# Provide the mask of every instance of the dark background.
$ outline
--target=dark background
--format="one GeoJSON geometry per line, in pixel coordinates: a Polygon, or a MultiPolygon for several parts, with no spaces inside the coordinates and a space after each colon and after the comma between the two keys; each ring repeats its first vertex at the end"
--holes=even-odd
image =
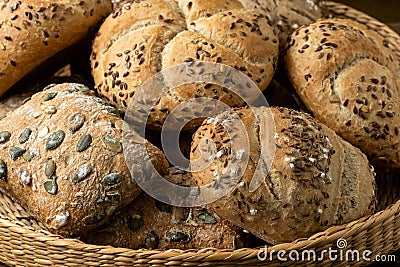
{"type": "Polygon", "coordinates": [[[339,0],[335,2],[341,2],[347,5],[352,6],[382,21],[387,22],[396,22],[400,23],[400,0],[343,0],[339,0]]]}

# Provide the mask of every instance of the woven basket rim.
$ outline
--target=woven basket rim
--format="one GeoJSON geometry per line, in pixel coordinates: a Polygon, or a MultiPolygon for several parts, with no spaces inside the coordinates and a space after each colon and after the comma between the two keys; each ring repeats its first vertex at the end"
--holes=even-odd
{"type": "MultiPolygon", "coordinates": [[[[257,259],[257,254],[260,248],[245,248],[236,250],[208,248],[197,250],[180,250],[176,249],[166,250],[134,250],[126,248],[117,248],[110,246],[103,246],[87,244],[77,239],[67,238],[52,234],[46,231],[39,231],[25,225],[21,221],[12,220],[0,214],[0,234],[4,230],[10,230],[19,234],[24,237],[30,237],[29,241],[33,243],[38,242],[43,243],[47,245],[65,250],[82,251],[86,253],[98,253],[102,255],[116,255],[124,259],[141,259],[144,257],[149,260],[145,262],[168,259],[168,262],[201,262],[205,263],[222,262],[231,264],[239,261],[241,262],[251,259],[257,259]]],[[[269,247],[272,250],[298,250],[312,248],[320,249],[322,246],[327,244],[331,246],[340,238],[347,238],[359,232],[367,232],[373,226],[382,227],[388,218],[396,218],[400,217],[400,200],[385,209],[372,215],[364,217],[344,225],[337,226],[333,226],[308,238],[302,238],[289,243],[284,243],[269,247]]],[[[383,31],[378,33],[388,38],[392,46],[394,46],[396,56],[400,58],[400,36],[393,30],[386,25],[368,15],[346,5],[330,1],[326,1],[326,5],[329,10],[335,10],[336,15],[340,16],[341,14],[359,21],[365,21],[375,29],[379,29],[383,31]]],[[[382,252],[387,253],[396,250],[400,248],[400,242],[398,242],[382,252]]],[[[9,264],[15,263],[11,258],[0,254],[0,262],[4,261],[9,264]]],[[[46,265],[50,263],[44,259],[36,262],[40,264],[46,265]]],[[[0,244],[0,252],[2,249],[2,244],[0,244]]]]}

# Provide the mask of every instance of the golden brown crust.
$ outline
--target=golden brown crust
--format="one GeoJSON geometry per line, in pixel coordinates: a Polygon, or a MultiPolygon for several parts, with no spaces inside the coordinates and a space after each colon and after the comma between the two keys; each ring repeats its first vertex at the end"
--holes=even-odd
{"type": "Polygon", "coordinates": [[[110,1],[96,0],[91,0],[51,1],[36,0],[32,1],[0,1],[0,94],[2,94],[14,84],[40,64],[58,52],[70,46],[82,38],[88,33],[90,28],[95,26],[102,18],[111,12],[111,5],[110,1]]]}
{"type": "MultiPolygon", "coordinates": [[[[191,161],[200,160],[197,164],[206,163],[200,155],[205,153],[207,147],[198,145],[206,138],[211,139],[222,153],[205,169],[192,174],[199,186],[209,184],[219,176],[220,180],[233,178],[228,175],[233,169],[226,168],[228,162],[241,162],[244,158],[240,153],[231,154],[231,142],[237,142],[238,138],[247,134],[250,147],[249,161],[244,174],[237,185],[225,196],[209,205],[217,214],[270,243],[289,242],[302,237],[307,237],[332,225],[345,223],[373,213],[375,206],[375,187],[374,176],[367,159],[360,151],[341,139],[331,130],[306,114],[286,109],[254,108],[255,114],[249,109],[236,110],[246,128],[246,133],[238,133],[230,138],[230,142],[224,142],[227,138],[227,133],[220,130],[219,124],[214,122],[223,118],[227,124],[230,119],[226,112],[213,120],[206,121],[195,134],[192,146],[191,161]],[[258,161],[268,164],[268,159],[273,155],[272,168],[262,169],[260,175],[266,174],[262,184],[255,192],[249,193],[249,186],[255,172],[258,161]],[[272,112],[275,123],[276,133],[271,133],[273,126],[271,120],[268,120],[268,112],[272,112]],[[264,146],[270,142],[277,148],[274,155],[264,146]]],[[[210,195],[203,195],[208,200],[210,195]]],[[[207,153],[203,158],[209,158],[207,153]]]]}
{"type": "MultiPolygon", "coordinates": [[[[0,155],[2,167],[0,187],[15,198],[30,211],[52,232],[66,236],[77,235],[100,225],[114,212],[130,203],[141,191],[129,172],[122,149],[122,130],[123,120],[115,114],[116,110],[98,98],[85,86],[77,84],[50,85],[47,90],[36,94],[31,99],[0,122],[2,141],[0,155]]],[[[148,144],[149,153],[159,171],[164,172],[168,165],[162,153],[156,148],[148,144]]]]}
{"type": "Polygon", "coordinates": [[[361,24],[349,20],[337,19],[330,19],[320,21],[307,27],[301,28],[293,34],[286,57],[286,65],[289,77],[294,87],[305,104],[314,114],[317,118],[336,132],[346,140],[358,147],[368,155],[373,162],[391,167],[400,167],[400,155],[398,151],[400,114],[398,87],[400,80],[396,80],[396,69],[400,64],[385,50],[384,39],[373,33],[361,24]]]}
{"type": "Polygon", "coordinates": [[[265,0],[261,1],[257,0],[240,0],[246,8],[253,8],[261,10],[270,16],[274,24],[279,31],[280,47],[282,51],[286,46],[288,36],[299,27],[303,25],[308,25],[323,17],[324,9],[323,1],[315,0],[293,0],[289,1],[285,0],[265,0]]]}
{"type": "MultiPolygon", "coordinates": [[[[250,240],[251,235],[243,232],[240,228],[235,226],[204,208],[188,208],[174,207],[155,200],[144,193],[123,210],[111,218],[109,223],[90,233],[81,239],[85,242],[90,244],[107,245],[111,245],[115,247],[122,247],[134,249],[146,248],[147,249],[199,249],[203,248],[234,249],[251,246],[250,240]]],[[[191,182],[192,178],[190,174],[178,172],[174,169],[170,169],[169,174],[165,178],[170,181],[179,184],[187,184],[191,182]]]]}
{"type": "MultiPolygon", "coordinates": [[[[96,88],[100,95],[108,99],[125,113],[130,101],[139,87],[153,75],[170,67],[180,64],[195,64],[195,61],[206,61],[216,63],[226,64],[239,70],[252,79],[261,90],[265,89],[271,80],[277,63],[278,55],[278,38],[267,17],[256,10],[245,10],[239,2],[234,0],[214,1],[180,1],[176,2],[171,0],[146,0],[128,2],[106,19],[99,32],[98,37],[94,40],[91,62],[96,88]]],[[[178,87],[170,93],[163,96],[150,115],[148,123],[157,128],[163,123],[168,113],[181,103],[191,98],[207,96],[220,100],[231,106],[242,106],[244,101],[239,99],[231,92],[227,92],[221,87],[198,83],[178,87]]]]}

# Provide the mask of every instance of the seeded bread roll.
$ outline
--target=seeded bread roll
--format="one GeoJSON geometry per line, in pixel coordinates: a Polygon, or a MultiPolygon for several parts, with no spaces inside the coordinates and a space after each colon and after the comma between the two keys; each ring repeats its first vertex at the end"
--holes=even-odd
{"type": "MultiPolygon", "coordinates": [[[[158,201],[143,193],[126,208],[112,217],[109,223],[95,230],[81,239],[86,243],[101,245],[110,245],[114,247],[122,247],[134,249],[146,248],[147,249],[199,249],[211,247],[221,249],[236,249],[246,247],[250,247],[252,238],[250,234],[243,232],[243,230],[214,214],[204,208],[184,208],[171,206],[158,201]]],[[[172,182],[181,184],[186,183],[192,179],[190,174],[186,174],[178,173],[172,169],[166,178],[172,182]]]]}
{"type": "MultiPolygon", "coordinates": [[[[239,1],[235,0],[213,1],[201,1],[144,0],[128,2],[113,12],[101,27],[93,45],[93,50],[91,58],[92,70],[97,91],[102,96],[109,100],[125,113],[130,101],[141,85],[158,72],[180,64],[196,65],[203,61],[225,64],[241,71],[252,79],[260,89],[264,90],[271,80],[275,69],[278,56],[278,40],[274,29],[270,24],[269,18],[256,10],[248,10],[243,8],[239,1]]],[[[231,106],[243,106],[243,100],[238,98],[233,92],[219,86],[199,82],[176,87],[173,91],[163,96],[150,114],[148,123],[154,127],[160,128],[168,114],[181,103],[192,98],[207,97],[217,99],[231,106]]]]}
{"type": "Polygon", "coordinates": [[[111,12],[111,2],[106,0],[74,0],[66,2],[52,2],[43,0],[23,1],[0,1],[0,96],[14,84],[40,64],[57,53],[73,44],[85,36],[90,28],[94,27],[100,20],[111,12]]]}
{"type": "MultiPolygon", "coordinates": [[[[100,99],[94,96],[88,88],[79,84],[63,84],[51,87],[33,96],[31,100],[13,112],[8,114],[0,123],[0,188],[15,198],[30,211],[52,232],[65,236],[79,235],[102,224],[115,211],[129,204],[142,191],[131,177],[126,165],[121,143],[123,120],[115,114],[116,109],[106,104],[100,99]]],[[[152,145],[148,144],[149,153],[156,168],[162,173],[169,166],[162,153],[152,145]]]]}
{"type": "MultiPolygon", "coordinates": [[[[236,166],[248,155],[250,159],[238,184],[226,195],[209,205],[212,210],[225,219],[270,243],[290,242],[298,238],[308,237],[333,225],[343,224],[373,213],[376,202],[374,173],[366,157],[359,150],[337,136],[334,132],[305,113],[279,108],[254,108],[255,114],[249,109],[242,109],[237,111],[246,129],[247,133],[231,132],[230,142],[226,142],[229,137],[226,131],[221,129],[221,120],[227,125],[233,120],[229,113],[223,113],[215,119],[209,119],[196,132],[192,145],[191,160],[196,167],[203,167],[203,171],[198,171],[191,173],[200,187],[208,184],[217,188],[230,181],[239,171],[236,166]],[[239,138],[248,135],[250,151],[231,151],[233,142],[239,142],[239,138]],[[262,185],[252,193],[248,190],[260,158],[260,171],[256,178],[261,179],[262,185]],[[214,161],[208,162],[212,155],[213,143],[218,150],[214,161]],[[272,112],[276,133],[273,132],[273,121],[268,119],[268,112],[272,112]],[[268,147],[268,143],[276,148],[274,156],[268,147]],[[272,159],[271,169],[264,168],[268,163],[268,158],[272,159]],[[234,163],[232,168],[227,168],[227,163],[234,163]],[[213,142],[202,142],[208,138],[213,142]]],[[[210,199],[205,190],[199,189],[205,199],[210,199]]]]}
{"type": "Polygon", "coordinates": [[[282,51],[286,46],[288,36],[299,27],[303,25],[308,25],[323,17],[324,9],[324,2],[319,0],[264,0],[263,1],[257,0],[240,0],[246,8],[254,8],[259,9],[270,15],[279,32],[280,47],[282,51]]]}
{"type": "Polygon", "coordinates": [[[291,82],[308,109],[312,111],[316,117],[346,140],[358,147],[369,156],[370,160],[376,164],[394,168],[400,167],[399,138],[400,128],[400,101],[398,91],[400,80],[396,78],[396,68],[400,65],[391,54],[386,54],[383,39],[358,23],[349,20],[337,19],[330,19],[320,21],[307,27],[302,28],[293,34],[286,57],[286,65],[291,82]]]}

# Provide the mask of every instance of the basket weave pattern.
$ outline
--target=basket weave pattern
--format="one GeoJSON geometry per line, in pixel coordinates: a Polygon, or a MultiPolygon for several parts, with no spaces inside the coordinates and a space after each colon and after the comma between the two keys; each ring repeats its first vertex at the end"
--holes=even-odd
{"type": "MultiPolygon", "coordinates": [[[[257,255],[260,249],[221,250],[213,249],[191,250],[171,250],[167,251],[151,250],[134,250],[101,246],[89,245],[75,239],[67,239],[48,233],[39,222],[20,205],[4,194],[0,192],[0,261],[12,266],[159,266],[235,266],[239,265],[248,266],[298,266],[299,262],[288,261],[284,262],[278,261],[275,253],[273,260],[259,261],[257,255]]],[[[400,203],[399,199],[400,187],[400,181],[396,183],[397,177],[378,177],[378,184],[380,188],[378,208],[380,212],[345,225],[332,227],[307,239],[302,239],[289,243],[274,246],[267,249],[277,251],[282,250],[291,251],[314,250],[318,253],[326,249],[335,248],[337,240],[341,238],[347,241],[346,249],[369,250],[373,252],[372,258],[378,254],[382,255],[390,253],[400,248],[400,203]]],[[[400,37],[387,26],[364,14],[346,6],[332,2],[327,2],[327,7],[336,17],[351,18],[360,22],[381,34],[389,43],[395,56],[400,59],[400,37]]],[[[318,265],[329,266],[348,266],[349,262],[342,261],[334,262],[325,259],[318,262],[318,265]]],[[[355,266],[366,264],[366,262],[359,261],[350,263],[355,266]]],[[[307,263],[314,266],[316,263],[307,263]]]]}

